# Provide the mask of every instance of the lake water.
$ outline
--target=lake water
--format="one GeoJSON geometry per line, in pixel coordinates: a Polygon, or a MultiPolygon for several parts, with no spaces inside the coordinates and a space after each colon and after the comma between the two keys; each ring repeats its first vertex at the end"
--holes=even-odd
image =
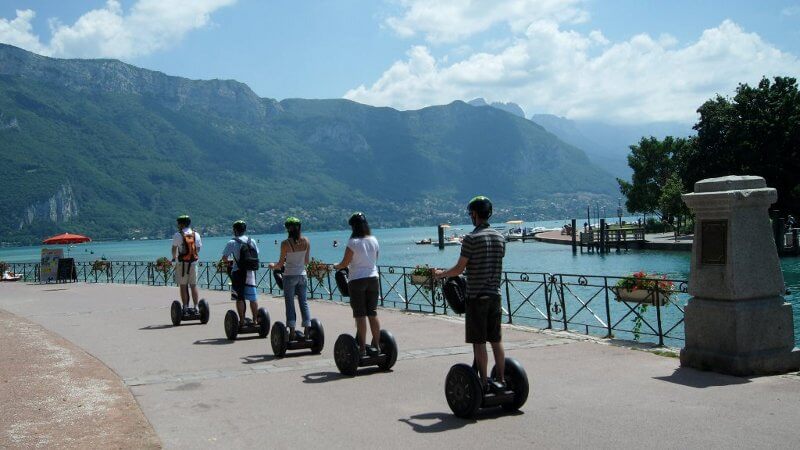
{"type": "MultiPolygon", "coordinates": [[[[633,251],[603,255],[582,253],[573,254],[569,246],[528,241],[508,243],[504,269],[509,271],[621,276],[637,271],[662,274],[674,279],[688,279],[690,252],[650,251],[633,251]]],[[[372,231],[381,244],[380,265],[412,266],[426,264],[437,267],[451,267],[458,258],[460,246],[450,246],[441,251],[434,245],[416,245],[413,241],[436,236],[435,227],[379,229],[372,231]]],[[[152,261],[161,256],[170,256],[170,240],[145,240],[138,241],[94,242],[65,248],[65,253],[79,261],[93,261],[102,257],[117,261],[152,261]]],[[[350,231],[342,231],[310,232],[304,234],[311,240],[313,257],[328,263],[339,262],[350,231]],[[333,247],[334,240],[340,242],[338,247],[333,247]]],[[[800,339],[800,258],[782,258],[781,263],[787,287],[792,293],[786,299],[793,305],[795,312],[796,337],[800,339]]],[[[42,246],[0,248],[0,262],[33,262],[39,260],[42,246]]],[[[263,261],[276,260],[279,253],[279,246],[274,243],[285,238],[284,234],[251,235],[258,241],[263,261]]],[[[229,237],[203,237],[203,246],[200,256],[203,261],[217,261],[229,237]]],[[[526,223],[530,226],[559,227],[564,221],[526,223]]],[[[466,233],[473,228],[468,225],[455,225],[447,232],[466,233]]]]}

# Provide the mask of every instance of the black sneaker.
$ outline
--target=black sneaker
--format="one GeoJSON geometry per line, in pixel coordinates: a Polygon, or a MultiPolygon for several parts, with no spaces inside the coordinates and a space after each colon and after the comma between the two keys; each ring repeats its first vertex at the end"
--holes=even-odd
{"type": "Polygon", "coordinates": [[[380,355],[380,349],[376,347],[372,346],[367,346],[366,349],[367,354],[374,357],[380,355]]]}

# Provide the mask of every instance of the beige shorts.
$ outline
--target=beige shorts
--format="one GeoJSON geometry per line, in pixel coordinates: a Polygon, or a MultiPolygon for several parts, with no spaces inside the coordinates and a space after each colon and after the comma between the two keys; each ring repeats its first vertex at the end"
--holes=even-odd
{"type": "Polygon", "coordinates": [[[174,275],[175,273],[175,281],[177,285],[189,285],[193,286],[197,284],[196,263],[177,262],[175,265],[174,275]]]}

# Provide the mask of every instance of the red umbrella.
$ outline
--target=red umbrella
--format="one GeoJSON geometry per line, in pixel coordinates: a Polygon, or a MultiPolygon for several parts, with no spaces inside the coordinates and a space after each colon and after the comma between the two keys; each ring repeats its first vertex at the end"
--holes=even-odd
{"type": "Polygon", "coordinates": [[[91,241],[91,238],[84,236],[75,234],[66,233],[48,238],[43,241],[43,244],[51,245],[68,244],[75,244],[89,242],[91,241]]]}

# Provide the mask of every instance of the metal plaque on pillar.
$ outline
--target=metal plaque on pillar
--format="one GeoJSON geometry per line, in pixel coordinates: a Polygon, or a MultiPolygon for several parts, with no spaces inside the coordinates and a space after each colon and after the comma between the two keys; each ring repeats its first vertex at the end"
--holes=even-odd
{"type": "Polygon", "coordinates": [[[701,264],[706,265],[726,265],[728,220],[705,220],[701,222],[701,264]]]}

